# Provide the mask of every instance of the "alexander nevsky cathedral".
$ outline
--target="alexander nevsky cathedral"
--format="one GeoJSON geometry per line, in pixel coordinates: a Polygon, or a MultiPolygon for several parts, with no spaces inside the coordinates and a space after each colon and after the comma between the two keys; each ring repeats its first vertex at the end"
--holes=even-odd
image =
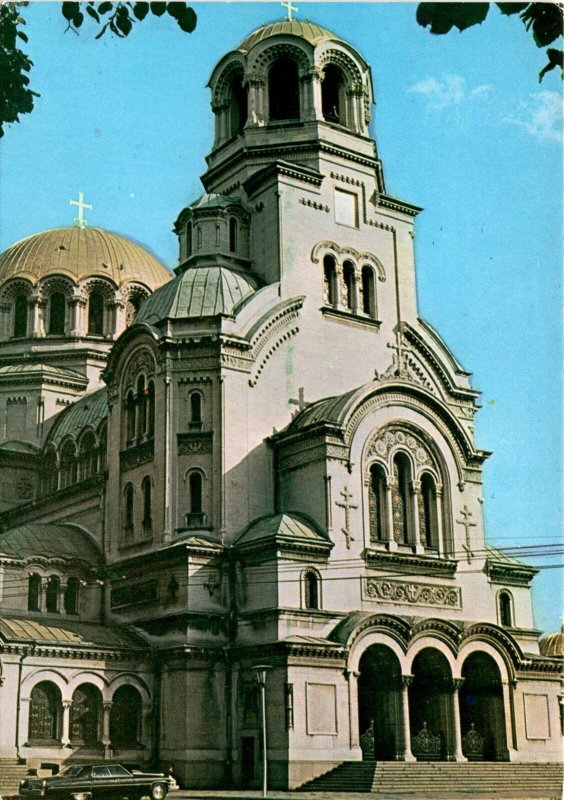
{"type": "Polygon", "coordinates": [[[368,131],[373,100],[370,66],[348,42],[311,22],[286,20],[258,28],[219,61],[208,81],[216,129],[200,196],[180,211],[174,225],[180,253],[174,273],[128,237],[85,225],[83,197],[78,198],[77,224],[30,235],[0,255],[0,759],[40,769],[103,759],[139,764],[173,765],[182,786],[261,786],[261,695],[256,666],[265,665],[269,784],[296,788],[345,762],[475,761],[556,762],[561,756],[561,633],[541,638],[533,623],[530,588],[536,570],[487,545],[483,537],[482,468],[488,454],[474,445],[473,422],[479,399],[468,374],[417,307],[413,234],[419,207],[388,194],[378,153],[368,131]]]}

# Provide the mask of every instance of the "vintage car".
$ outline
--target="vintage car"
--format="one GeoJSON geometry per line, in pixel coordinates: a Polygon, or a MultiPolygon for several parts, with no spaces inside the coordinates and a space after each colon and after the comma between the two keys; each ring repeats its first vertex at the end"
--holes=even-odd
{"type": "Polygon", "coordinates": [[[163,800],[168,792],[178,788],[174,779],[161,773],[147,773],[128,769],[121,764],[106,764],[90,765],[70,765],[54,776],[45,779],[31,778],[20,781],[19,793],[22,798],[47,798],[51,800],[97,800],[103,798],[109,800],[138,800],[147,796],[153,800],[163,800]]]}

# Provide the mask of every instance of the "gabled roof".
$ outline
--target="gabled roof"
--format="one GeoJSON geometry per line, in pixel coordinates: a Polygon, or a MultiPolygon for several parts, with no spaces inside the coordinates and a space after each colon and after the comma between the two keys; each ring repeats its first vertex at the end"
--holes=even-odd
{"type": "Polygon", "coordinates": [[[142,639],[129,630],[115,626],[103,625],[75,620],[60,619],[53,622],[44,619],[34,619],[30,617],[21,617],[15,614],[2,613],[0,620],[0,640],[9,643],[31,643],[47,645],[72,646],[84,648],[138,649],[147,646],[142,639]]]}
{"type": "Polygon", "coordinates": [[[270,516],[266,516],[252,522],[241,534],[235,542],[236,545],[248,544],[271,540],[310,543],[319,543],[332,546],[328,536],[318,527],[316,523],[305,515],[295,512],[289,512],[270,516]]]}
{"type": "Polygon", "coordinates": [[[24,559],[36,556],[44,558],[54,558],[83,561],[94,567],[99,567],[102,563],[102,555],[100,549],[94,539],[83,529],[73,524],[57,523],[31,523],[16,527],[0,534],[0,558],[5,557],[16,559],[24,559]]]}

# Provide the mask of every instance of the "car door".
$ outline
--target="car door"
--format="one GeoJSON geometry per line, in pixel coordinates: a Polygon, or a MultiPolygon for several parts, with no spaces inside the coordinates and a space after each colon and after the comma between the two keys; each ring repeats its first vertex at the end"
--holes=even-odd
{"type": "Polygon", "coordinates": [[[110,772],[109,767],[105,766],[93,766],[91,776],[92,796],[92,800],[108,800],[114,797],[115,793],[115,788],[112,784],[112,778],[110,772]]]}

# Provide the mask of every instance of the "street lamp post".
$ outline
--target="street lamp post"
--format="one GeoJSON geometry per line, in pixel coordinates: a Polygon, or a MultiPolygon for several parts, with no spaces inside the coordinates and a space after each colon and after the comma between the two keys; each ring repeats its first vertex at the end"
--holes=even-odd
{"type": "Polygon", "coordinates": [[[256,674],[257,682],[260,688],[261,696],[262,733],[263,774],[263,788],[262,795],[265,799],[267,795],[267,743],[266,720],[266,677],[267,671],[272,667],[269,665],[257,665],[253,667],[256,674]]]}

